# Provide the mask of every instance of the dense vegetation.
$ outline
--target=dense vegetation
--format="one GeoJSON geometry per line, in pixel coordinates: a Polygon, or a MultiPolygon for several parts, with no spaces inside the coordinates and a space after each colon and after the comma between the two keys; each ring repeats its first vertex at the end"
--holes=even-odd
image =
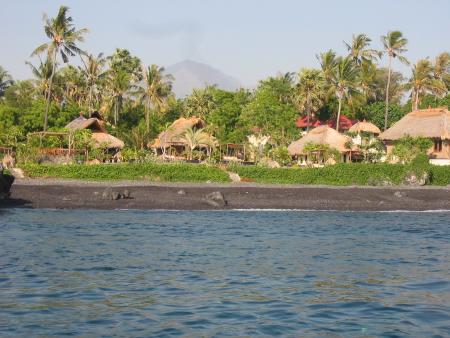
{"type": "Polygon", "coordinates": [[[185,98],[175,99],[172,90],[173,78],[157,65],[143,65],[140,59],[125,49],[118,49],[111,55],[93,55],[83,50],[82,44],[88,33],[87,29],[76,29],[67,7],[62,6],[54,18],[45,18],[44,25],[47,41],[33,50],[34,45],[29,47],[34,59],[28,63],[35,78],[16,82],[7,71],[0,67],[0,146],[14,146],[25,141],[27,133],[44,129],[55,130],[61,129],[82,110],[86,115],[95,110],[99,111],[108,124],[109,131],[124,140],[129,148],[142,149],[161,131],[167,128],[172,121],[181,116],[199,116],[207,122],[208,132],[213,134],[220,143],[233,142],[237,143],[246,142],[246,135],[258,133],[271,136],[270,143],[275,146],[286,145],[299,136],[294,123],[299,115],[315,114],[322,119],[335,118],[342,113],[352,118],[371,120],[381,128],[392,124],[413,108],[446,105],[450,104],[448,93],[450,82],[450,54],[445,52],[432,59],[424,59],[411,66],[411,76],[407,79],[394,70],[397,61],[409,63],[405,56],[408,41],[397,31],[393,31],[382,37],[382,51],[371,48],[371,39],[363,34],[355,35],[346,45],[348,54],[340,56],[331,50],[316,55],[320,66],[316,69],[302,69],[297,73],[281,74],[262,80],[255,90],[242,89],[235,92],[229,92],[213,87],[195,90],[185,98]],[[406,94],[410,99],[402,106],[402,99],[406,94]],[[79,66],[73,64],[74,60],[82,60],[79,66]]]}
{"type": "Polygon", "coordinates": [[[30,177],[47,177],[71,179],[96,180],[135,180],[139,179],[157,182],[229,182],[228,174],[216,167],[203,165],[198,165],[181,163],[171,164],[145,163],[147,164],[128,164],[106,165],[94,165],[90,166],[82,165],[47,165],[27,164],[23,166],[26,174],[30,177]]]}

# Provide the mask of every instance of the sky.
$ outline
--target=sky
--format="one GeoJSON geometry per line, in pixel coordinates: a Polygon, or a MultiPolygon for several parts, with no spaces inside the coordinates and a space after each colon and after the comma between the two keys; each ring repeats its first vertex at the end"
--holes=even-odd
{"type": "MultiPolygon", "coordinates": [[[[55,16],[60,5],[68,6],[76,27],[90,29],[81,48],[95,55],[102,51],[107,56],[117,48],[125,48],[142,60],[145,65],[152,64],[167,66],[186,59],[206,63],[236,78],[245,86],[253,86],[260,80],[280,72],[296,71],[304,67],[318,67],[316,55],[331,48],[339,53],[345,53],[344,41],[350,42],[353,34],[365,33],[372,39],[373,48],[381,49],[380,37],[391,30],[400,30],[409,41],[407,57],[413,62],[426,57],[433,58],[442,51],[450,51],[450,0],[379,0],[375,1],[355,0],[270,0],[127,0],[68,0],[64,2],[49,0],[0,0],[0,20],[3,29],[0,35],[0,64],[16,79],[31,78],[31,72],[25,61],[38,62],[29,56],[34,48],[46,41],[42,19],[44,12],[51,17],[55,16]]],[[[409,69],[397,63],[393,67],[409,76],[409,69]]]]}

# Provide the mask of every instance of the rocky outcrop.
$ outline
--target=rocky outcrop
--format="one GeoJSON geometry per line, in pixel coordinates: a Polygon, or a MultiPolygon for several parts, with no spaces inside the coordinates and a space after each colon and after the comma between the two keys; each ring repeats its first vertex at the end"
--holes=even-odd
{"type": "Polygon", "coordinates": [[[126,189],[122,192],[117,191],[110,188],[106,188],[102,193],[101,198],[103,200],[112,200],[127,199],[132,199],[130,191],[127,189],[126,189]]]}
{"type": "Polygon", "coordinates": [[[0,169],[0,200],[4,200],[10,196],[10,189],[13,183],[14,179],[14,177],[10,175],[4,174],[2,169],[0,169]]]}
{"type": "Polygon", "coordinates": [[[413,186],[423,186],[427,184],[429,180],[429,176],[427,172],[423,172],[419,174],[412,171],[406,174],[404,178],[403,183],[404,185],[413,186]]]}
{"type": "Polygon", "coordinates": [[[225,199],[223,195],[220,191],[215,191],[208,194],[206,194],[204,199],[205,203],[213,207],[219,208],[224,207],[227,205],[227,201],[225,199]]]}

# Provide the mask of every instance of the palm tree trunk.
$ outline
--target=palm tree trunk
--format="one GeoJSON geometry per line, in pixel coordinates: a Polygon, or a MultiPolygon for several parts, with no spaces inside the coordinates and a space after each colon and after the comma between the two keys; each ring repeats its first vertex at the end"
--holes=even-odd
{"type": "Polygon", "coordinates": [[[93,90],[93,86],[91,86],[89,92],[89,100],[88,98],[89,102],[88,104],[89,108],[89,117],[91,117],[92,111],[92,102],[93,90]]]}
{"type": "Polygon", "coordinates": [[[150,129],[150,124],[149,107],[147,106],[145,106],[145,110],[146,126],[146,130],[148,134],[150,129]]]}
{"type": "Polygon", "coordinates": [[[310,105],[310,94],[308,93],[306,108],[307,112],[307,127],[306,131],[308,132],[309,131],[310,119],[311,112],[310,105]]]}
{"type": "Polygon", "coordinates": [[[385,117],[384,130],[388,129],[387,128],[388,119],[389,99],[389,92],[391,77],[391,73],[392,69],[391,68],[392,61],[392,57],[393,56],[389,55],[388,78],[386,90],[385,110],[385,117]]]}
{"type": "Polygon", "coordinates": [[[336,131],[339,131],[339,127],[340,117],[342,102],[342,98],[340,95],[338,98],[338,111],[336,123],[336,131]]]}
{"type": "Polygon", "coordinates": [[[48,125],[48,114],[50,105],[51,95],[52,85],[54,74],[55,74],[56,64],[57,48],[55,48],[54,51],[53,55],[52,72],[49,81],[49,86],[47,95],[47,99],[45,112],[44,119],[44,133],[47,129],[48,125]]]}
{"type": "Polygon", "coordinates": [[[415,90],[413,109],[413,111],[418,110],[419,98],[419,90],[417,90],[419,89],[415,90]]]}

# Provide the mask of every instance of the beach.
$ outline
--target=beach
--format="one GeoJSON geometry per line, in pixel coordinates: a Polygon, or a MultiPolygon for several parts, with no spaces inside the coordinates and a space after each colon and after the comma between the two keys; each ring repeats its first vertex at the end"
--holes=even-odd
{"type": "Polygon", "coordinates": [[[375,211],[409,210],[414,211],[439,210],[450,210],[450,187],[404,187],[400,186],[380,187],[283,185],[253,184],[248,183],[230,184],[219,184],[163,183],[143,181],[125,181],[105,182],[53,179],[17,179],[12,188],[10,200],[2,201],[2,207],[46,208],[63,209],[97,209],[101,210],[122,209],[145,209],[190,210],[242,209],[299,209],[306,210],[375,211]],[[206,195],[219,191],[224,200],[217,205],[211,204],[206,195]]]}

